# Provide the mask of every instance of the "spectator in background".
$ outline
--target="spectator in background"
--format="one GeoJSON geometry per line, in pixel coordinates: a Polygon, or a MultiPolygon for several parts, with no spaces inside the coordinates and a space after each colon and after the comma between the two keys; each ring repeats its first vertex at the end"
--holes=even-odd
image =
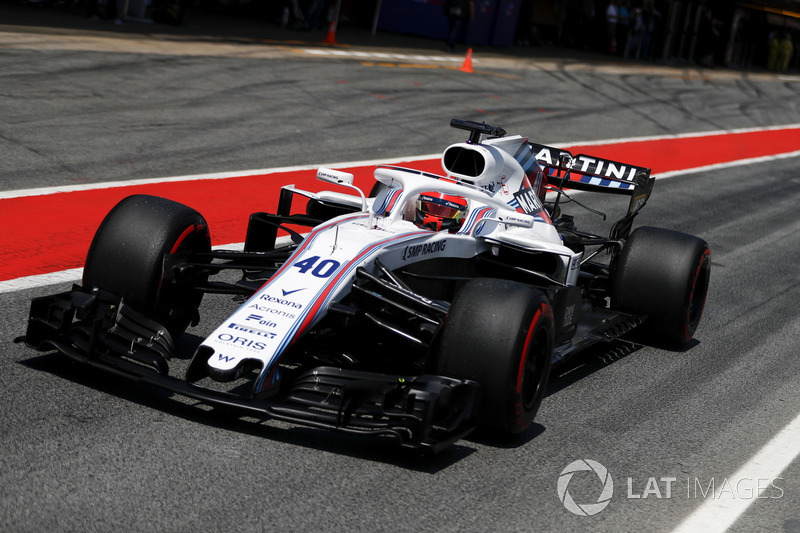
{"type": "Polygon", "coordinates": [[[778,55],[777,66],[779,71],[784,72],[788,70],[793,54],[793,45],[791,36],[787,31],[784,35],[780,43],[778,55]]]}
{"type": "Polygon", "coordinates": [[[444,7],[446,16],[448,17],[449,29],[446,44],[448,52],[453,52],[455,47],[456,42],[462,40],[468,23],[473,17],[473,4],[472,0],[447,0],[444,7]]]}
{"type": "Polygon", "coordinates": [[[643,9],[636,7],[633,12],[631,29],[625,55],[625,57],[629,57],[639,59],[640,57],[642,43],[642,39],[645,25],[642,10],[643,9]]]}
{"type": "Polygon", "coordinates": [[[110,22],[114,24],[122,24],[122,20],[120,18],[117,0],[109,0],[101,2],[100,0],[88,0],[87,5],[87,13],[90,19],[95,20],[100,20],[106,22],[110,22]]]}
{"type": "Polygon", "coordinates": [[[642,40],[640,50],[640,59],[651,60],[651,48],[656,31],[658,27],[661,14],[654,6],[652,1],[645,1],[642,12],[642,16],[644,25],[642,35],[642,40]]]}
{"type": "Polygon", "coordinates": [[[777,34],[771,31],[769,38],[768,51],[767,65],[767,69],[771,71],[777,70],[778,64],[778,58],[780,54],[781,44],[777,34]]]}
{"type": "Polygon", "coordinates": [[[607,6],[606,13],[608,48],[608,52],[613,55],[617,50],[617,27],[619,14],[618,9],[620,0],[612,0],[607,6]]]}
{"type": "Polygon", "coordinates": [[[321,27],[325,10],[327,6],[327,0],[310,0],[306,10],[305,19],[308,23],[310,31],[319,30],[321,27]]]}
{"type": "Polygon", "coordinates": [[[616,34],[617,46],[617,50],[619,54],[624,56],[626,54],[630,28],[631,19],[630,4],[629,0],[621,0],[617,8],[618,13],[617,20],[616,34]]]}
{"type": "Polygon", "coordinates": [[[714,20],[711,10],[706,9],[700,22],[698,28],[697,46],[696,59],[698,64],[707,67],[714,67],[714,55],[717,48],[717,44],[720,33],[717,27],[718,21],[714,20]]]}
{"type": "Polygon", "coordinates": [[[595,18],[597,14],[594,0],[584,0],[579,4],[566,4],[577,7],[578,11],[572,16],[568,17],[568,25],[574,41],[580,48],[587,50],[596,48],[597,33],[598,25],[595,18]],[[569,21],[573,20],[573,16],[575,21],[574,27],[569,21]]]}
{"type": "Polygon", "coordinates": [[[583,0],[583,13],[586,18],[590,20],[594,19],[595,15],[596,15],[595,4],[594,0],[583,0]]]}

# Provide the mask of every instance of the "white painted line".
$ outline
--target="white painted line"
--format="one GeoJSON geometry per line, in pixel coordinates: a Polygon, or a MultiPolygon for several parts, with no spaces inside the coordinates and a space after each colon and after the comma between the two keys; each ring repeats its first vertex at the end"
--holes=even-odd
{"type": "MultiPolygon", "coordinates": [[[[386,164],[390,165],[405,161],[437,159],[442,155],[436,154],[410,156],[391,159],[371,160],[282,167],[266,169],[260,169],[170,177],[97,183],[89,184],[0,191],[0,200],[12,198],[47,195],[62,192],[71,192],[142,185],[188,181],[214,180],[306,170],[313,170],[320,167],[333,168],[346,168],[386,164]]],[[[800,123],[777,126],[723,130],[631,138],[624,138],[590,141],[577,141],[566,143],[553,143],[549,145],[556,148],[566,148],[572,146],[585,146],[630,143],[671,139],[691,138],[716,135],[800,128],[800,123]]],[[[767,161],[780,156],[767,156],[767,159],[753,160],[753,162],[767,161]]],[[[683,170],[658,175],[662,177],[668,174],[688,172],[683,170]]],[[[784,154],[785,157],[794,157],[797,153],[784,154]]],[[[708,166],[710,171],[715,166],[708,166]]]]}
{"type": "Polygon", "coordinates": [[[567,143],[552,144],[553,147],[561,148],[572,146],[587,146],[611,144],[622,144],[663,140],[676,139],[682,139],[721,135],[749,133],[800,128],[800,123],[775,126],[732,129],[726,130],[716,130],[697,132],[651,136],[627,138],[622,138],[582,142],[578,141],[567,143]]]}
{"type": "Polygon", "coordinates": [[[75,268],[67,270],[45,274],[28,276],[5,281],[0,281],[0,294],[13,292],[41,287],[60,283],[75,282],[81,280],[83,272],[83,268],[75,268]]]}
{"type": "Polygon", "coordinates": [[[782,472],[800,456],[800,415],[799,415],[780,431],[734,474],[727,477],[728,484],[716,489],[713,498],[710,494],[697,509],[672,531],[672,533],[692,533],[700,531],[704,533],[720,533],[726,531],[752,505],[765,490],[772,487],[772,482],[779,479],[782,472]],[[753,494],[748,498],[737,497],[742,494],[753,494]]]}
{"type": "MultiPolygon", "coordinates": [[[[231,172],[138,180],[121,181],[82,185],[42,188],[0,192],[0,199],[46,195],[61,192],[68,192],[171,182],[223,179],[263,174],[269,174],[302,170],[312,170],[320,167],[333,168],[342,168],[399,163],[405,161],[437,159],[439,154],[403,157],[390,160],[374,160],[317,165],[285,167],[235,172],[231,172]]],[[[54,273],[23,277],[0,282],[0,293],[6,293],[60,283],[80,280],[83,269],[72,269],[54,273]]],[[[679,176],[796,157],[800,156],[800,151],[747,159],[687,169],[659,173],[656,178],[661,180],[679,176]]],[[[594,142],[594,144],[608,144],[672,138],[684,138],[727,133],[738,133],[800,127],[800,124],[773,127],[698,133],[693,133],[644,138],[620,139],[594,142]]],[[[573,142],[550,145],[557,148],[581,145],[589,145],[590,143],[573,142]]],[[[243,245],[240,243],[235,245],[224,245],[217,248],[229,248],[243,245]]],[[[570,194],[578,194],[576,190],[570,194]]]]}
{"type": "Polygon", "coordinates": [[[346,168],[377,165],[390,165],[405,161],[410,161],[440,158],[441,154],[434,154],[401,158],[344,162],[315,165],[292,166],[264,169],[246,170],[234,172],[225,172],[182,176],[95,183],[79,185],[48,187],[4,191],[0,191],[0,200],[5,199],[47,195],[64,192],[74,192],[143,185],[189,181],[215,180],[298,171],[307,170],[315,170],[320,167],[333,168],[346,168]]]}
{"type": "MultiPolygon", "coordinates": [[[[75,268],[57,272],[23,277],[0,282],[0,294],[13,292],[57,284],[81,281],[83,274],[83,268],[75,268]]],[[[214,249],[241,250],[244,248],[244,243],[234,243],[232,244],[222,245],[213,247],[214,249]]],[[[276,244],[284,244],[289,242],[289,237],[280,237],[276,240],[276,244]]]]}
{"type": "MultiPolygon", "coordinates": [[[[82,269],[73,269],[53,273],[30,276],[4,281],[0,281],[0,293],[7,293],[60,283],[80,280],[82,273],[82,269]]],[[[795,157],[800,157],[800,151],[790,153],[768,156],[681,170],[662,173],[656,176],[656,180],[661,180],[689,174],[706,172],[721,169],[795,157]]],[[[243,243],[223,245],[214,248],[235,249],[243,247],[243,243]]],[[[345,164],[330,165],[338,168],[346,168],[350,166],[361,166],[363,163],[345,163],[345,164]]],[[[192,176],[168,179],[172,181],[192,181],[192,176]]],[[[252,171],[256,173],[269,173],[281,171],[279,169],[273,169],[266,171],[252,171]]],[[[43,189],[36,189],[39,195],[50,194],[43,189]]],[[[434,158],[438,156],[421,156],[416,159],[434,158]]],[[[210,175],[204,175],[195,179],[219,179],[204,177],[210,175]]],[[[397,161],[407,161],[415,158],[402,158],[397,161]]],[[[571,195],[580,194],[582,191],[571,191],[571,195]]],[[[160,183],[164,180],[147,180],[156,183],[160,183]]],[[[249,174],[235,173],[229,177],[249,174]]],[[[391,164],[384,161],[375,164],[391,164]]],[[[31,196],[31,194],[19,195],[22,196],[31,196]]],[[[22,191],[9,191],[13,192],[24,192],[22,191]]]]}
{"type": "MultiPolygon", "coordinates": [[[[463,57],[442,56],[434,55],[430,56],[417,54],[406,54],[379,52],[371,52],[344,50],[314,49],[309,49],[300,49],[300,51],[311,55],[323,56],[346,57],[352,57],[361,59],[388,60],[419,61],[450,62],[463,62],[463,57]]],[[[474,62],[479,63],[480,59],[473,59],[474,62]]]]}
{"type": "Polygon", "coordinates": [[[723,163],[714,164],[705,166],[688,169],[664,172],[656,175],[657,179],[661,180],[677,176],[694,173],[699,173],[716,170],[766,162],[791,158],[800,156],[800,150],[788,153],[745,159],[723,163]]]}

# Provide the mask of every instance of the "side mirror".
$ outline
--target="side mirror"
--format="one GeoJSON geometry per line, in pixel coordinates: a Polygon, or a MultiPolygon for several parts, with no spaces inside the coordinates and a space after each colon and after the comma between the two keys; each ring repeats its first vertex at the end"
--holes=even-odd
{"type": "Polygon", "coordinates": [[[496,218],[490,217],[484,217],[477,220],[474,225],[471,234],[474,235],[481,224],[478,223],[485,221],[490,221],[516,227],[529,228],[533,227],[535,220],[534,216],[522,213],[507,211],[501,211],[496,214],[496,218]]]}
{"type": "Polygon", "coordinates": [[[534,216],[527,214],[521,213],[501,212],[503,213],[498,213],[497,220],[507,225],[525,228],[532,228],[535,220],[534,216]]]}
{"type": "Polygon", "coordinates": [[[317,179],[323,181],[336,184],[349,185],[353,186],[354,180],[354,176],[353,174],[335,170],[326,168],[319,168],[317,172],[317,179]]]}
{"type": "Polygon", "coordinates": [[[358,192],[362,204],[361,211],[368,211],[367,207],[366,198],[363,192],[353,184],[354,180],[354,175],[350,173],[335,170],[327,168],[319,168],[317,172],[317,179],[323,181],[344,186],[353,189],[358,192]]]}

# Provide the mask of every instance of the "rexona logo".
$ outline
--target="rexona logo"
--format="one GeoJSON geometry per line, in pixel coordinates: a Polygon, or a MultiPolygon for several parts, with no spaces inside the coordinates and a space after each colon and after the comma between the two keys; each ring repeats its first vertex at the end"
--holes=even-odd
{"type": "MultiPolygon", "coordinates": [[[[561,473],[558,480],[557,489],[559,498],[567,510],[577,515],[584,516],[594,515],[605,509],[613,496],[613,481],[611,476],[603,465],[590,459],[580,459],[568,464],[561,473]],[[593,471],[601,481],[597,485],[600,490],[596,502],[579,504],[575,502],[569,491],[569,487],[575,473],[583,471],[593,471]]],[[[583,483],[583,477],[579,478],[583,483]]]]}
{"type": "Polygon", "coordinates": [[[402,256],[403,261],[419,256],[444,251],[446,246],[446,241],[438,241],[436,242],[416,245],[406,246],[403,251],[402,256]]]}
{"type": "Polygon", "coordinates": [[[260,297],[261,300],[274,304],[291,307],[295,309],[302,309],[303,305],[299,303],[290,300],[278,298],[267,294],[262,294],[260,297]]]}

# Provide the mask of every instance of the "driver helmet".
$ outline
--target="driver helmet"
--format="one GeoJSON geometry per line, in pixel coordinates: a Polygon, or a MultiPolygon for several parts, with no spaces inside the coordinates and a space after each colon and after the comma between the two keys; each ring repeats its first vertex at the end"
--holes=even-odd
{"type": "Polygon", "coordinates": [[[465,198],[438,192],[426,192],[420,194],[417,200],[416,217],[416,223],[419,227],[438,231],[442,230],[457,231],[461,226],[469,204],[465,198]]]}

